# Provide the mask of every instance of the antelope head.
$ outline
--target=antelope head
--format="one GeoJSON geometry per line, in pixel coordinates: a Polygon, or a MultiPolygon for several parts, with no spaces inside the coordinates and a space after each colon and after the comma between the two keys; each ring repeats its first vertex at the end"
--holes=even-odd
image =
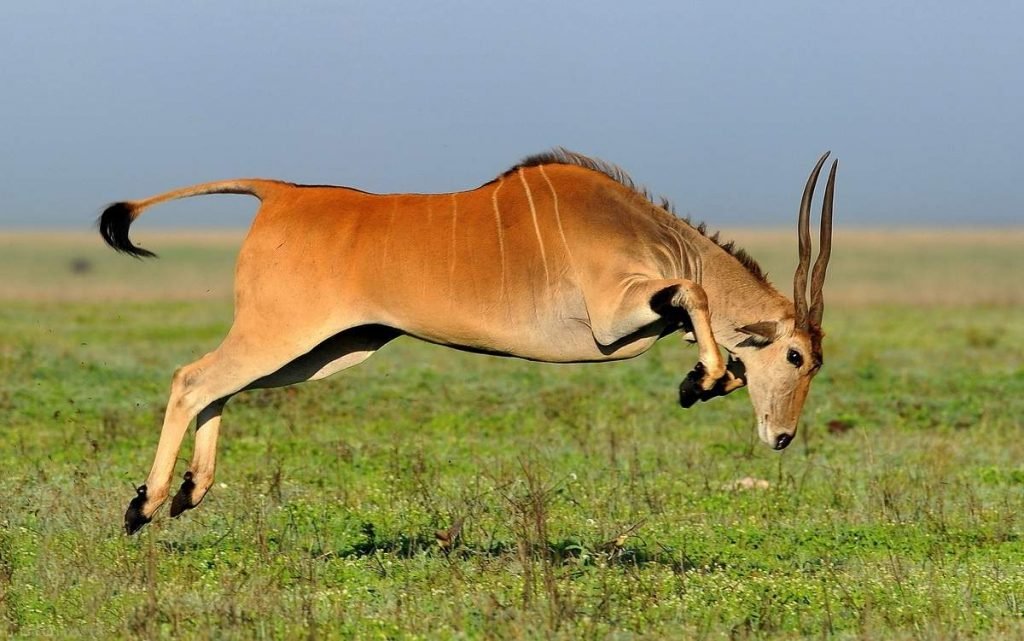
{"type": "Polygon", "coordinates": [[[830,153],[826,152],[819,160],[808,178],[800,205],[798,226],[799,246],[799,261],[794,278],[794,312],[792,316],[758,322],[738,328],[739,334],[745,336],[733,350],[742,363],[743,373],[756,415],[758,434],[762,441],[777,450],[784,449],[793,440],[811,382],[823,364],[822,343],[823,287],[831,249],[833,199],[835,178],[838,161],[833,161],[826,186],[821,216],[819,250],[811,275],[809,306],[807,300],[807,283],[810,264],[810,213],[812,197],[822,166],[830,153]]]}

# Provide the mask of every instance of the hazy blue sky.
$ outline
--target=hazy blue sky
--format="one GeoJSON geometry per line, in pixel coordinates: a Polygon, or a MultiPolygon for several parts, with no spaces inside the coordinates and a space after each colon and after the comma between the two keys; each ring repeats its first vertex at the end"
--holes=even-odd
{"type": "MultiPolygon", "coordinates": [[[[475,187],[530,153],[561,145],[621,164],[640,182],[674,200],[679,210],[718,225],[791,225],[803,180],[820,151],[831,149],[841,160],[837,218],[840,225],[1024,223],[1024,34],[1024,3],[1014,2],[638,2],[471,1],[389,2],[49,2],[2,2],[0,16],[0,225],[88,227],[104,204],[200,181],[246,176],[349,185],[373,191],[442,191],[475,187]]],[[[252,199],[222,195],[152,209],[140,226],[246,225],[256,207],[252,199]]]]}

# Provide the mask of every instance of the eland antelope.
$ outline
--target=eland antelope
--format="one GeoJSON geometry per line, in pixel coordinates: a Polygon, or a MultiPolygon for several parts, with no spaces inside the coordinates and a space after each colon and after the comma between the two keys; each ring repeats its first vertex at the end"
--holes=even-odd
{"type": "Polygon", "coordinates": [[[220,420],[226,401],[241,391],[321,379],[361,362],[401,334],[464,350],[549,362],[589,362],[628,359],[647,351],[658,339],[678,331],[697,345],[699,362],[680,385],[679,398],[684,408],[748,385],[760,439],[780,451],[792,441],[811,380],[822,365],[822,289],[830,253],[832,205],[837,162],[832,163],[822,207],[819,254],[810,277],[810,305],[807,301],[811,198],[827,153],[817,162],[806,183],[799,209],[799,257],[792,303],[771,286],[756,262],[741,250],[670,213],[666,200],[659,206],[618,167],[561,149],[528,158],[480,188],[457,193],[377,195],[346,187],[298,185],[274,180],[244,179],[202,184],[108,207],[97,222],[103,239],[114,249],[141,258],[155,255],[129,240],[129,227],[148,206],[180,198],[216,193],[249,194],[262,202],[238,256],[234,287],[235,319],[225,339],[216,349],[174,373],[154,464],[124,515],[129,535],[145,525],[168,497],[175,461],[188,426],[196,418],[195,453],[170,510],[172,517],[198,505],[212,485],[220,420]]]}

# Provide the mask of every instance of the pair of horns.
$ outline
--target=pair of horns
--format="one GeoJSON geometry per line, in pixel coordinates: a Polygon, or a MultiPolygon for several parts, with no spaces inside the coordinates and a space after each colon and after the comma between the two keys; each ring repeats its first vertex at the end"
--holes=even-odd
{"type": "Polygon", "coordinates": [[[807,302],[807,280],[810,263],[810,211],[813,195],[820,172],[830,152],[825,152],[817,162],[807,181],[800,204],[798,226],[799,248],[799,261],[794,278],[794,297],[796,316],[796,326],[809,331],[814,335],[819,335],[824,306],[822,291],[831,251],[833,200],[838,159],[833,161],[826,186],[820,224],[820,235],[818,255],[811,274],[810,295],[810,308],[807,302]]]}

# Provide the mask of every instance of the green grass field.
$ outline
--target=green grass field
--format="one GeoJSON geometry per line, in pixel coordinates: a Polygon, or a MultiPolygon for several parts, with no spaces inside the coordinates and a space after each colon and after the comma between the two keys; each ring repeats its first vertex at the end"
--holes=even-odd
{"type": "MultiPolygon", "coordinates": [[[[758,442],[745,390],[686,411],[676,405],[676,385],[695,363],[697,350],[670,336],[643,357],[616,364],[557,366],[465,354],[400,338],[366,363],[324,382],[239,396],[225,410],[217,483],[202,506],[172,521],[165,510],[135,538],[122,534],[122,511],[151,464],[172,370],[216,346],[230,322],[231,267],[240,234],[162,234],[140,230],[136,236],[163,258],[143,263],[107,251],[93,235],[1,234],[0,260],[0,638],[181,638],[790,639],[803,637],[877,639],[1024,639],[1024,231],[933,233],[838,233],[827,292],[825,367],[815,381],[796,443],[779,455],[758,442]],[[448,546],[443,532],[461,523],[461,531],[448,546]]],[[[734,232],[788,292],[796,246],[790,233],[734,232]]],[[[192,441],[187,438],[176,474],[184,472],[192,441]]]]}

